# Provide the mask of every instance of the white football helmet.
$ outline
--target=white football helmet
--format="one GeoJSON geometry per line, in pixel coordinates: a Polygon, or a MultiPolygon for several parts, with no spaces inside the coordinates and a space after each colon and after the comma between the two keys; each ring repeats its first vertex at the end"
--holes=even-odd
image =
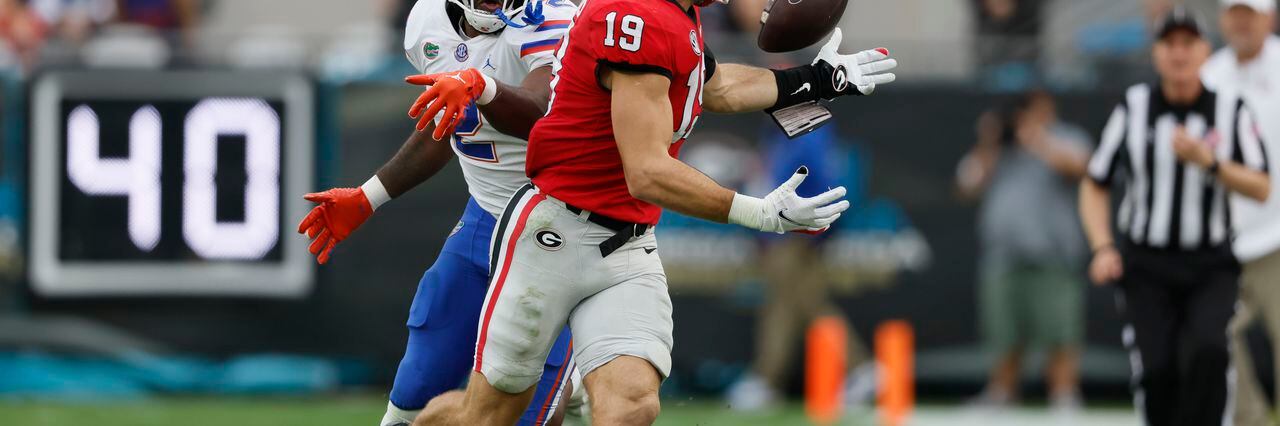
{"type": "Polygon", "coordinates": [[[502,2],[502,6],[494,12],[487,11],[476,8],[472,0],[447,0],[451,3],[461,8],[464,13],[464,17],[473,28],[483,33],[492,33],[502,29],[509,25],[518,28],[531,24],[536,25],[542,22],[541,6],[541,0],[531,0],[536,5],[528,8],[536,10],[536,18],[533,13],[528,13],[523,17],[524,25],[512,21],[513,17],[525,12],[529,2],[525,0],[497,0],[502,2]]]}

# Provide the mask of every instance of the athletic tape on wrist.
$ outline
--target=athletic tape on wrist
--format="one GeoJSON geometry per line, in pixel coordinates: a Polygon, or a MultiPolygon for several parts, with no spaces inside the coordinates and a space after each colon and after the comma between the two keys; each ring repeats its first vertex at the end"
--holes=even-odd
{"type": "Polygon", "coordinates": [[[484,74],[480,74],[485,84],[481,94],[476,100],[477,105],[486,105],[491,102],[496,96],[498,86],[495,80],[484,74]]]}
{"type": "Polygon", "coordinates": [[[361,186],[361,188],[369,202],[374,211],[383,204],[392,199],[376,174],[361,186]]]}
{"type": "Polygon", "coordinates": [[[763,225],[763,208],[764,200],[757,198],[744,195],[739,193],[735,193],[727,219],[728,223],[743,226],[752,229],[760,230],[763,225]]]}

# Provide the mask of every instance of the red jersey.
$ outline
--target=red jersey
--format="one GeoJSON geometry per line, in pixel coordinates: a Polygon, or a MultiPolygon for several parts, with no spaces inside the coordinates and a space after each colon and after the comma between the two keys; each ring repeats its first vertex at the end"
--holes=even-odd
{"type": "Polygon", "coordinates": [[[699,14],[696,6],[687,11],[672,0],[584,0],[556,52],[549,111],[533,128],[529,138],[526,171],[539,190],[574,206],[624,221],[645,224],[657,224],[662,208],[632,197],[628,191],[612,125],[610,92],[599,84],[597,77],[604,67],[662,74],[672,79],[668,94],[673,113],[673,137],[669,154],[674,157],[702,111],[701,98],[707,71],[699,14]]]}

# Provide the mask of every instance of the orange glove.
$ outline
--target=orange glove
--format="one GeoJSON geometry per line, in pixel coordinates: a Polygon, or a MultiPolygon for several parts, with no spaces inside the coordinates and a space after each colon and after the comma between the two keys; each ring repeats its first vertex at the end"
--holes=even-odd
{"type": "Polygon", "coordinates": [[[334,246],[343,240],[370,217],[374,209],[362,188],[335,188],[323,192],[306,194],[304,198],[309,201],[319,203],[299,224],[297,232],[313,239],[308,251],[317,256],[317,262],[325,265],[334,246]]]}
{"type": "Polygon", "coordinates": [[[409,111],[409,117],[420,119],[417,125],[418,132],[424,130],[429,122],[443,109],[444,114],[431,136],[438,141],[453,133],[454,129],[465,117],[465,111],[469,104],[480,98],[486,87],[486,79],[477,69],[470,68],[461,71],[426,75],[416,75],[407,77],[406,82],[416,85],[429,86],[413,105],[409,111]]]}

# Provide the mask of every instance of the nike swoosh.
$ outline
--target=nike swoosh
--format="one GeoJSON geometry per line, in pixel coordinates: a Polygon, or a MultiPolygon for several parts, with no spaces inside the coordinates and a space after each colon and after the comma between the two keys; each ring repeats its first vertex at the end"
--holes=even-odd
{"type": "Polygon", "coordinates": [[[651,248],[647,247],[645,247],[644,250],[646,254],[650,254],[656,251],[656,247],[651,248]]]}
{"type": "Polygon", "coordinates": [[[462,79],[459,74],[456,74],[448,76],[457,80],[465,83],[465,80],[462,79]]]}
{"type": "Polygon", "coordinates": [[[778,212],[778,216],[782,219],[793,224],[800,226],[805,226],[805,225],[790,219],[784,215],[785,211],[785,209],[778,212]]]}
{"type": "Polygon", "coordinates": [[[796,91],[791,93],[791,95],[795,95],[800,93],[802,92],[809,91],[811,88],[810,83],[806,82],[799,88],[796,91]]]}

